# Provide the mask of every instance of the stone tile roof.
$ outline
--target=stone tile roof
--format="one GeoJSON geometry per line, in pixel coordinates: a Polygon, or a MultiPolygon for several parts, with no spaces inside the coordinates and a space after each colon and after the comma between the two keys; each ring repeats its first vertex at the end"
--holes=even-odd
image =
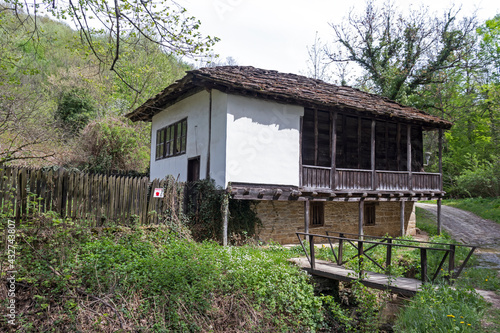
{"type": "Polygon", "coordinates": [[[171,85],[126,116],[134,121],[144,120],[149,122],[154,115],[169,106],[199,91],[206,89],[216,89],[226,93],[242,95],[276,101],[277,102],[327,110],[338,109],[350,110],[361,113],[368,113],[381,116],[393,117],[423,124],[427,126],[447,129],[451,127],[453,123],[411,107],[405,106],[380,96],[368,93],[349,87],[335,85],[298,75],[282,73],[272,70],[267,70],[244,66],[222,66],[216,67],[204,68],[188,71],[186,76],[171,85]]]}

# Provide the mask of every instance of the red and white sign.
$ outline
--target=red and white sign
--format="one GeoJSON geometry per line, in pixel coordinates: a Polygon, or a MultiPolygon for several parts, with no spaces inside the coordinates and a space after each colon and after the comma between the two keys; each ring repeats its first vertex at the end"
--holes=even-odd
{"type": "Polygon", "coordinates": [[[158,198],[163,198],[164,196],[164,189],[162,188],[155,188],[154,191],[153,197],[158,198]]]}

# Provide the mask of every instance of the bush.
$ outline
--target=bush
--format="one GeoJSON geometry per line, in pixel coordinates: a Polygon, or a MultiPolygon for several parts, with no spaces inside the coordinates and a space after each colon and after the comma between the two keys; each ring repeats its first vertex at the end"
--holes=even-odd
{"type": "Polygon", "coordinates": [[[496,168],[495,164],[485,160],[482,164],[478,164],[473,168],[464,170],[459,176],[455,177],[455,185],[450,188],[450,195],[453,197],[498,197],[500,194],[500,168],[497,167],[500,162],[497,157],[496,168]]]}
{"type": "Polygon", "coordinates": [[[149,163],[149,132],[143,130],[140,125],[134,126],[130,124],[127,120],[119,118],[107,118],[103,120],[90,122],[83,130],[78,140],[74,158],[69,164],[73,165],[81,169],[96,172],[104,172],[112,170],[142,171],[146,170],[149,163]]]}
{"type": "Polygon", "coordinates": [[[76,134],[87,125],[91,118],[95,116],[95,108],[92,100],[89,94],[85,90],[73,88],[69,91],[61,93],[55,113],[55,118],[61,122],[63,126],[72,134],[76,134]]]}
{"type": "MultiPolygon", "coordinates": [[[[199,241],[208,240],[222,241],[222,230],[223,212],[222,212],[224,197],[228,195],[222,188],[216,186],[214,180],[199,180],[188,185],[189,214],[190,226],[194,239],[199,241]]],[[[240,243],[255,235],[256,228],[261,222],[255,211],[253,202],[244,200],[235,200],[231,199],[229,202],[229,213],[228,234],[232,236],[230,241],[240,243]]]]}

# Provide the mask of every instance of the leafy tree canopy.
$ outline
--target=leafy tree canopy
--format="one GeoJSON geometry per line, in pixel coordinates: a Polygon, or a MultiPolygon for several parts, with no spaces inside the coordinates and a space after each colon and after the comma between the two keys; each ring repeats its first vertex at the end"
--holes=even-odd
{"type": "Polygon", "coordinates": [[[78,30],[81,40],[98,62],[112,71],[131,89],[137,91],[137,87],[131,83],[121,69],[122,50],[128,46],[141,47],[140,39],[145,39],[157,45],[164,53],[184,56],[201,57],[208,53],[218,38],[208,36],[204,38],[199,31],[200,21],[193,17],[187,15],[186,10],[171,0],[150,1],[132,0],[109,1],[105,0],[93,0],[58,2],[51,0],[43,0],[39,2],[28,2],[16,0],[4,0],[5,5],[0,6],[0,11],[12,11],[23,26],[29,25],[29,34],[32,41],[36,42],[42,32],[38,24],[43,14],[48,13],[58,19],[72,21],[78,30]]]}
{"type": "Polygon", "coordinates": [[[466,18],[459,22],[457,15],[459,10],[449,10],[441,18],[429,16],[425,9],[413,10],[406,14],[399,11],[392,3],[388,2],[381,8],[376,7],[373,1],[369,1],[362,13],[358,14],[352,11],[346,19],[340,24],[331,24],[337,40],[337,48],[327,52],[331,60],[335,62],[352,62],[360,66],[365,74],[365,81],[369,88],[382,95],[394,100],[404,100],[406,95],[414,91],[421,86],[442,81],[438,74],[443,70],[457,66],[464,53],[469,37],[476,30],[475,18],[466,18]]]}

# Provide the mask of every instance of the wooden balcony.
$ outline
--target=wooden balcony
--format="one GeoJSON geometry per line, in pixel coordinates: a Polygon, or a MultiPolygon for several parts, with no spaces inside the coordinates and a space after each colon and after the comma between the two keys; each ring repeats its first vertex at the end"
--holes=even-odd
{"type": "Polygon", "coordinates": [[[332,177],[332,169],[327,167],[307,166],[302,166],[302,188],[311,189],[330,189],[334,191],[350,191],[354,190],[391,192],[392,191],[412,191],[416,192],[425,191],[441,191],[441,174],[435,173],[398,171],[347,169],[335,169],[333,180],[332,177]]]}

